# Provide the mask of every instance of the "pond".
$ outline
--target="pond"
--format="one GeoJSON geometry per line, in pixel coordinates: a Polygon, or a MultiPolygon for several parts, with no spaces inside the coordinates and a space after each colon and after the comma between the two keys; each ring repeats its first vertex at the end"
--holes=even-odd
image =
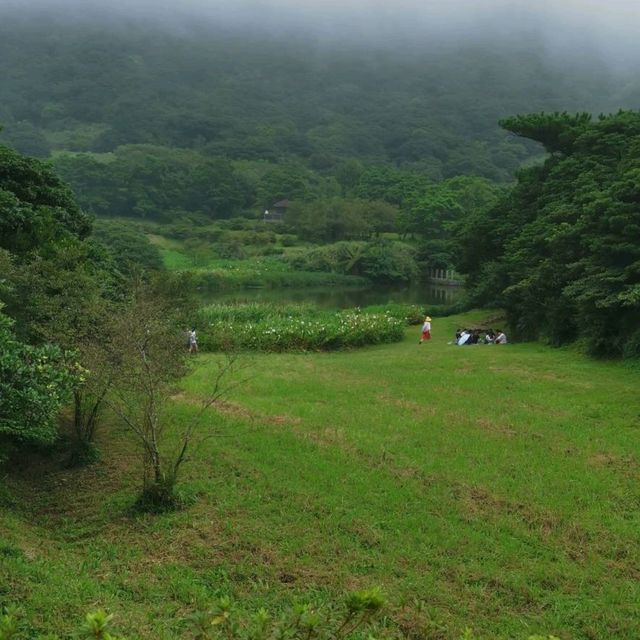
{"type": "Polygon", "coordinates": [[[362,307],[393,302],[426,305],[439,305],[452,304],[459,301],[464,291],[462,286],[441,285],[425,283],[411,285],[385,286],[378,285],[365,288],[343,287],[299,288],[267,288],[245,289],[238,291],[209,293],[204,296],[205,303],[209,304],[219,302],[270,302],[293,303],[311,303],[326,309],[362,307]]]}

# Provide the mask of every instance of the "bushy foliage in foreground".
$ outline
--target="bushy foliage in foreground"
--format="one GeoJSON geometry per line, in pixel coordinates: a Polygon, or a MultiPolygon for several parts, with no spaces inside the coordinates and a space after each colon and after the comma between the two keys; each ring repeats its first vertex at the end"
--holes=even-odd
{"type": "MultiPolygon", "coordinates": [[[[274,615],[262,607],[251,616],[244,615],[235,608],[230,598],[222,596],[210,610],[200,611],[187,620],[189,628],[188,637],[198,640],[269,640],[275,638],[293,640],[345,640],[349,638],[365,638],[375,640],[371,632],[375,631],[382,637],[404,637],[387,618],[386,625],[375,624],[386,602],[379,589],[374,588],[350,593],[340,605],[331,603],[323,607],[315,607],[306,603],[302,603],[279,615],[274,615]]],[[[122,636],[115,635],[112,626],[113,616],[102,610],[86,614],[74,637],[101,640],[125,640],[122,636]]],[[[0,640],[18,640],[26,636],[19,609],[9,609],[0,616],[0,640]]],[[[468,627],[458,640],[476,640],[472,630],[468,627]]],[[[560,640],[554,636],[532,635],[527,640],[560,640]]],[[[57,640],[59,636],[49,635],[47,640],[57,640]]]]}
{"type": "MultiPolygon", "coordinates": [[[[385,604],[384,598],[379,589],[374,588],[350,593],[341,604],[331,603],[319,608],[306,603],[302,603],[279,615],[274,615],[262,607],[253,616],[247,616],[234,605],[229,597],[222,596],[211,609],[200,611],[184,621],[189,629],[187,636],[199,640],[223,638],[227,640],[266,640],[270,638],[286,638],[290,640],[341,640],[359,635],[370,629],[374,620],[385,604]]],[[[112,628],[113,617],[102,609],[85,615],[84,623],[80,625],[74,637],[108,640],[123,640],[120,636],[114,635],[112,628]]],[[[0,640],[19,640],[27,635],[27,627],[19,609],[13,608],[0,612],[0,640]]],[[[46,636],[51,640],[60,636],[46,636]]]]}
{"type": "Polygon", "coordinates": [[[203,310],[201,316],[204,326],[200,334],[200,346],[206,350],[239,350],[276,351],[333,350],[399,341],[403,336],[406,318],[388,313],[366,313],[359,310],[336,312],[320,311],[308,305],[288,305],[279,307],[273,304],[213,305],[203,310]]]}
{"type": "Polygon", "coordinates": [[[38,347],[27,345],[16,340],[12,332],[12,321],[0,312],[0,442],[4,439],[41,444],[51,442],[56,438],[57,415],[62,405],[69,397],[74,379],[73,371],[64,364],[62,351],[54,345],[45,345],[38,347]]]}

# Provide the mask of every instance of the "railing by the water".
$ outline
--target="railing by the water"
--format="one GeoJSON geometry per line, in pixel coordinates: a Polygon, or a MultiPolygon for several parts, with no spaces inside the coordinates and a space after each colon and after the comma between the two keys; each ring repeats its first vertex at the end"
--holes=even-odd
{"type": "Polygon", "coordinates": [[[463,291],[459,286],[453,286],[445,284],[437,284],[436,281],[431,281],[434,283],[430,286],[427,286],[425,290],[425,303],[430,304],[445,304],[447,305],[454,304],[460,300],[462,295],[463,291]]]}
{"type": "Polygon", "coordinates": [[[429,269],[427,273],[427,281],[443,285],[458,286],[463,285],[463,279],[454,269],[429,269]]]}

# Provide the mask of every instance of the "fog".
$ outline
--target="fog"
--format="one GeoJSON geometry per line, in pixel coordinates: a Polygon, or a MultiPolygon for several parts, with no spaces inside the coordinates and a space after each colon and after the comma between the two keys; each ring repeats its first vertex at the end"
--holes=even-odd
{"type": "Polygon", "coordinates": [[[536,38],[556,53],[598,52],[616,66],[630,64],[640,57],[640,47],[635,36],[640,29],[640,3],[636,0],[447,0],[225,0],[48,0],[0,0],[0,8],[28,19],[36,13],[46,13],[49,19],[64,19],[101,21],[132,20],[188,33],[193,28],[211,27],[238,30],[260,30],[279,35],[291,32],[314,37],[317,41],[362,44],[369,46],[414,46],[435,40],[463,43],[469,40],[501,39],[517,41],[524,35],[536,38]]]}

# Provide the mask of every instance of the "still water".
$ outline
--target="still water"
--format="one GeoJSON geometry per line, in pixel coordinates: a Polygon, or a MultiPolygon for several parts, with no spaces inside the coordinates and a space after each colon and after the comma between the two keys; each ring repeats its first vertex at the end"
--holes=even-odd
{"type": "Polygon", "coordinates": [[[452,304],[459,300],[463,293],[463,288],[459,286],[447,286],[425,283],[406,286],[374,286],[366,288],[347,288],[333,287],[313,288],[247,289],[240,291],[205,294],[204,301],[208,304],[219,302],[266,302],[293,303],[311,303],[323,308],[349,308],[383,304],[391,302],[427,305],[437,305],[452,304]]]}

